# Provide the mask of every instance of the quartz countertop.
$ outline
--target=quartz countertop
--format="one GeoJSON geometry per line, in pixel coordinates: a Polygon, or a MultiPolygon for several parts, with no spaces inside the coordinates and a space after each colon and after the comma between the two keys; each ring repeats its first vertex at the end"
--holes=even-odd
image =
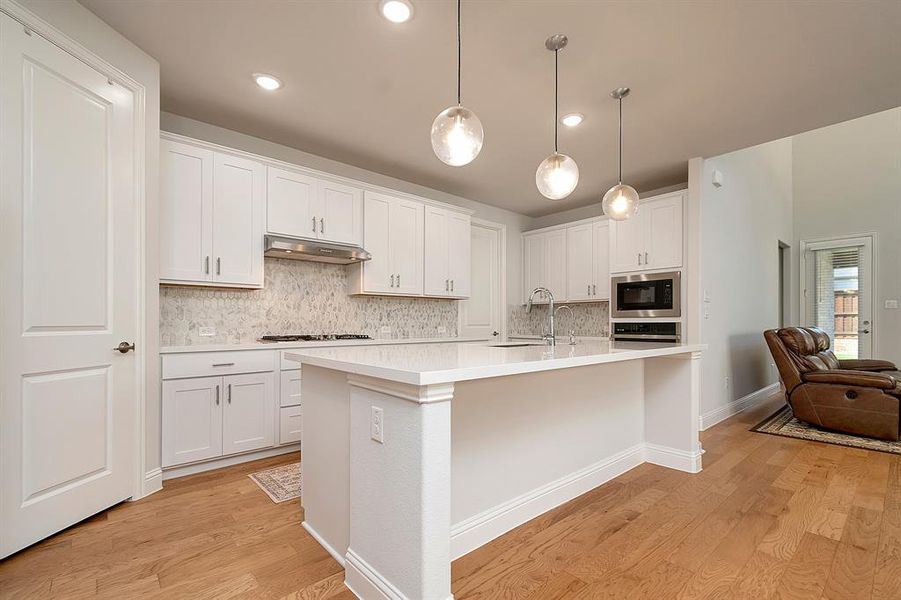
{"type": "Polygon", "coordinates": [[[254,342],[239,344],[203,344],[184,346],[173,346],[161,347],[160,354],[169,354],[203,352],[215,352],[249,350],[283,350],[309,348],[376,346],[413,344],[435,344],[485,342],[489,338],[402,338],[400,339],[344,340],[297,342],[254,342]]]}
{"type": "Polygon", "coordinates": [[[562,344],[552,347],[537,343],[506,342],[507,347],[498,347],[499,343],[493,342],[444,344],[432,343],[402,346],[365,346],[299,349],[285,353],[285,358],[306,364],[413,385],[429,385],[566,368],[699,352],[706,349],[706,345],[665,343],[595,341],[578,343],[574,345],[562,344]]]}

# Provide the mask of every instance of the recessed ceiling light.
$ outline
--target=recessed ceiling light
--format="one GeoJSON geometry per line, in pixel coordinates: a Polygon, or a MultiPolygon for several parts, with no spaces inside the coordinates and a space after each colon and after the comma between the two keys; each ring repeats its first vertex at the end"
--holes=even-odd
{"type": "Polygon", "coordinates": [[[568,127],[575,127],[582,123],[584,119],[584,115],[580,113],[571,113],[564,115],[561,119],[562,124],[568,127]]]}
{"type": "Polygon", "coordinates": [[[282,82],[275,76],[263,73],[255,73],[253,76],[254,80],[258,86],[268,91],[273,91],[282,87],[282,82]]]}
{"type": "Polygon", "coordinates": [[[394,23],[403,23],[407,21],[412,17],[413,11],[413,5],[407,0],[380,0],[380,13],[388,20],[394,23]]]}

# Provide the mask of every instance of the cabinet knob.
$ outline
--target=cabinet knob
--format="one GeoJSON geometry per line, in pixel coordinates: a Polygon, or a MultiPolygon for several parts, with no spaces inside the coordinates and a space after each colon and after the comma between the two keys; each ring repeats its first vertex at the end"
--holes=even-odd
{"type": "Polygon", "coordinates": [[[392,274],[390,277],[390,287],[395,287],[395,283],[394,282],[395,276],[392,274]]]}

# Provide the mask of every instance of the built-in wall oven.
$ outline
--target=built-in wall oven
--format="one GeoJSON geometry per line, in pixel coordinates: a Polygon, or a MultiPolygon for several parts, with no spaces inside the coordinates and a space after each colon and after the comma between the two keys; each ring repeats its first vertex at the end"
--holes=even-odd
{"type": "Polygon", "coordinates": [[[658,273],[621,276],[612,278],[612,301],[611,314],[613,318],[632,318],[681,317],[681,275],[679,271],[658,273]]]}
{"type": "Polygon", "coordinates": [[[681,322],[614,322],[612,338],[615,341],[636,342],[677,343],[681,342],[681,322]]]}

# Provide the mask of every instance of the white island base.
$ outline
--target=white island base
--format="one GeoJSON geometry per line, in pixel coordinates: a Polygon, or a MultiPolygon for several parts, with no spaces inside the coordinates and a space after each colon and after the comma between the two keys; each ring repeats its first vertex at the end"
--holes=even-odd
{"type": "Polygon", "coordinates": [[[346,584],[360,599],[445,600],[451,598],[451,561],[527,521],[594,488],[645,461],[693,473],[701,470],[701,451],[698,436],[700,346],[595,343],[575,346],[500,348],[469,344],[355,348],[300,351],[287,356],[303,363],[303,490],[304,526],[346,569],[346,584]],[[380,423],[373,422],[380,408],[380,423]]]}

